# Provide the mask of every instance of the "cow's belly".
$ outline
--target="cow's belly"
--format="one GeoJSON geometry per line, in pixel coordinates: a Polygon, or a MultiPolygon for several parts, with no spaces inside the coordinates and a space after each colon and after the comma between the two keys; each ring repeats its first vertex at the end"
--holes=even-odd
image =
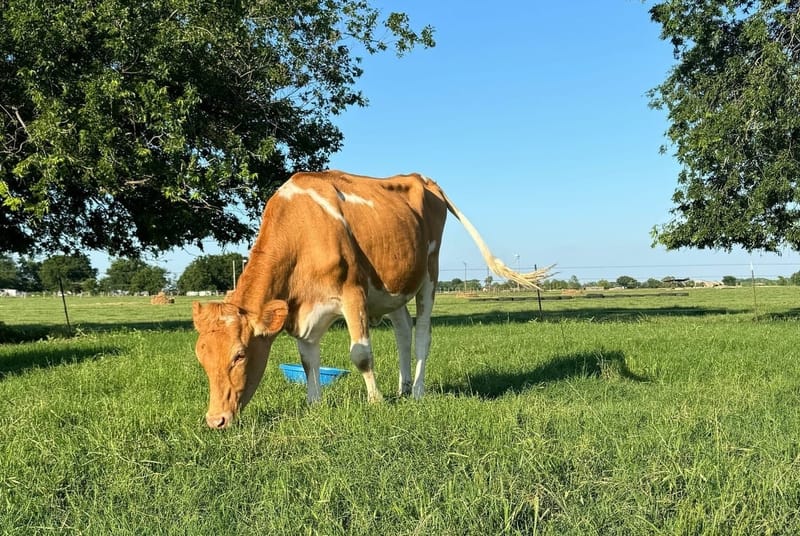
{"type": "Polygon", "coordinates": [[[392,294],[382,290],[370,288],[368,292],[367,301],[367,306],[370,323],[375,325],[383,316],[396,310],[408,303],[414,295],[398,294],[392,294]]]}

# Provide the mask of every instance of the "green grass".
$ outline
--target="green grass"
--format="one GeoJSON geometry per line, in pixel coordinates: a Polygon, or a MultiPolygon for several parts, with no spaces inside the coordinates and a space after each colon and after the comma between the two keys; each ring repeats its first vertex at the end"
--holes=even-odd
{"type": "MultiPolygon", "coordinates": [[[[535,301],[481,301],[442,296],[437,304],[424,401],[390,398],[382,405],[367,405],[363,381],[347,361],[347,332],[335,327],[323,341],[323,362],[354,371],[325,390],[322,405],[306,407],[304,388],[284,382],[275,363],[298,361],[292,340],[282,335],[275,344],[265,380],[237,426],[220,433],[204,428],[207,381],[194,356],[189,299],[181,298],[172,306],[150,306],[146,298],[71,298],[68,305],[77,336],[64,337],[61,302],[52,298],[0,299],[0,320],[10,340],[41,339],[0,344],[0,534],[50,533],[123,534],[800,534],[800,334],[798,327],[800,288],[758,288],[754,307],[752,289],[696,290],[682,296],[634,296],[546,301],[540,317],[535,301]]],[[[395,391],[397,368],[392,331],[386,326],[373,331],[379,384],[386,395],[395,391]]]]}

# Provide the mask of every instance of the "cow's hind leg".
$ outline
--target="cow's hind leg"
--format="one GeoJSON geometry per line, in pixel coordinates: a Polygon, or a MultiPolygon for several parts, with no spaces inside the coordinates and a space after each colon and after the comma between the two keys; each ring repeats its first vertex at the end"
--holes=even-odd
{"type": "Polygon", "coordinates": [[[373,357],[368,328],[368,314],[365,298],[362,292],[354,293],[342,297],[342,310],[348,329],[351,341],[350,346],[350,359],[362,374],[366,385],[369,402],[379,402],[383,400],[383,396],[377,386],[373,368],[373,357]]]}
{"type": "Polygon", "coordinates": [[[411,366],[412,324],[412,319],[405,305],[388,315],[393,325],[396,341],[399,359],[399,379],[398,394],[402,396],[411,394],[412,387],[411,366]]]}
{"type": "Polygon", "coordinates": [[[418,399],[422,397],[424,393],[424,381],[426,362],[430,350],[431,340],[431,319],[433,308],[435,292],[435,283],[431,280],[426,280],[422,287],[418,292],[416,296],[416,323],[414,337],[415,337],[416,367],[414,380],[412,391],[414,398],[418,399]]]}

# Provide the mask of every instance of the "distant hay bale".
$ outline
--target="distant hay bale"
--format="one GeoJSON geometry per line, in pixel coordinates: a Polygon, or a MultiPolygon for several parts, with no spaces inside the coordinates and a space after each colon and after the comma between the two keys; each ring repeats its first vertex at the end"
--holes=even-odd
{"type": "Polygon", "coordinates": [[[174,304],[174,298],[166,296],[163,291],[150,298],[150,303],[153,305],[159,305],[174,304]]]}

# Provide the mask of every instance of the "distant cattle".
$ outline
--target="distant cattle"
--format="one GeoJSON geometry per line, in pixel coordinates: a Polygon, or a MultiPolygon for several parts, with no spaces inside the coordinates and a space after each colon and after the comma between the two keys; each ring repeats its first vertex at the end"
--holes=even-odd
{"type": "Polygon", "coordinates": [[[399,353],[399,394],[421,397],[424,391],[424,374],[431,341],[431,316],[438,277],[441,240],[448,210],[459,220],[476,243],[490,269],[500,276],[531,288],[547,273],[544,269],[523,275],[511,270],[495,258],[472,225],[435,182],[417,174],[375,179],[334,171],[298,174],[287,181],[267,203],[258,235],[236,289],[223,302],[193,303],[193,320],[199,335],[195,351],[209,378],[210,398],[206,421],[211,428],[225,428],[251,398],[264,373],[272,342],[282,329],[295,338],[307,379],[307,398],[310,403],[320,400],[320,339],[337,318],[344,317],[350,337],[350,359],[364,377],[370,402],[383,399],[375,381],[369,326],[387,314],[392,323],[399,353]],[[415,347],[416,367],[412,382],[412,320],[406,305],[413,297],[416,301],[415,347]]]}

